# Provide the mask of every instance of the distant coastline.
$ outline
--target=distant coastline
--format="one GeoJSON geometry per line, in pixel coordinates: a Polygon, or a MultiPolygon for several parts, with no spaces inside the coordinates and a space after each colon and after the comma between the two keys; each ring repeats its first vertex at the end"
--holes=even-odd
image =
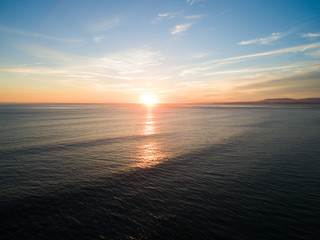
{"type": "Polygon", "coordinates": [[[265,99],[257,101],[239,102],[214,102],[211,104],[320,104],[320,98],[305,98],[301,99],[285,98],[273,98],[271,99],[265,99]]]}
{"type": "Polygon", "coordinates": [[[274,99],[265,99],[258,102],[259,103],[271,103],[269,104],[276,103],[295,104],[320,104],[320,98],[307,98],[301,99],[283,98],[276,98],[274,99]]]}

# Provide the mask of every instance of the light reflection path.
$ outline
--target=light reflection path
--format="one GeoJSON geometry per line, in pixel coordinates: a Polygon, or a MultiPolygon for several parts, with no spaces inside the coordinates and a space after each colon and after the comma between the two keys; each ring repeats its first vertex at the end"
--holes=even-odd
{"type": "Polygon", "coordinates": [[[143,130],[144,135],[150,135],[155,134],[155,129],[156,131],[155,127],[154,116],[152,112],[152,108],[148,108],[148,111],[146,116],[145,117],[144,128],[144,132],[143,130]]]}
{"type": "MultiPolygon", "coordinates": [[[[162,162],[165,157],[167,157],[165,153],[163,152],[161,148],[161,144],[153,138],[146,138],[146,141],[137,148],[137,153],[135,157],[135,161],[136,161],[135,167],[146,168],[151,167],[158,164],[162,162]]],[[[156,124],[154,117],[153,111],[156,110],[151,107],[150,106],[147,110],[146,117],[145,115],[144,120],[142,134],[145,136],[149,136],[153,135],[157,133],[156,124]]]]}

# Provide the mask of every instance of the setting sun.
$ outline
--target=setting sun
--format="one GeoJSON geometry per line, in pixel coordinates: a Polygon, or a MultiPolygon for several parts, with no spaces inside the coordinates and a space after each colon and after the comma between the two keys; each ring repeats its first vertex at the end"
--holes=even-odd
{"type": "Polygon", "coordinates": [[[154,94],[146,94],[144,95],[143,95],[139,98],[141,98],[141,103],[149,105],[152,105],[158,103],[158,100],[156,95],[154,94]]]}

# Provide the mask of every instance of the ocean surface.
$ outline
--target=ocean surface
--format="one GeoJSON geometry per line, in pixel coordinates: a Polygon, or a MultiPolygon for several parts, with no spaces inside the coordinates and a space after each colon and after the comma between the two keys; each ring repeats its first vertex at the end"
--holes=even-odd
{"type": "Polygon", "coordinates": [[[320,233],[320,105],[160,105],[149,107],[140,105],[50,104],[1,104],[0,109],[0,239],[76,239],[315,239],[319,239],[320,233]]]}

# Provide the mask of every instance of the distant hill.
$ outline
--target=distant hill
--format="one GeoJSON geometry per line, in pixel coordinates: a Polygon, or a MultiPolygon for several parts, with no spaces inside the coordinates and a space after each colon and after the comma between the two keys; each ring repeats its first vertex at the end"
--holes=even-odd
{"type": "Polygon", "coordinates": [[[257,102],[257,103],[274,104],[280,104],[278,103],[287,104],[320,104],[320,98],[309,98],[301,99],[283,98],[276,98],[274,99],[265,99],[257,102]]]}

